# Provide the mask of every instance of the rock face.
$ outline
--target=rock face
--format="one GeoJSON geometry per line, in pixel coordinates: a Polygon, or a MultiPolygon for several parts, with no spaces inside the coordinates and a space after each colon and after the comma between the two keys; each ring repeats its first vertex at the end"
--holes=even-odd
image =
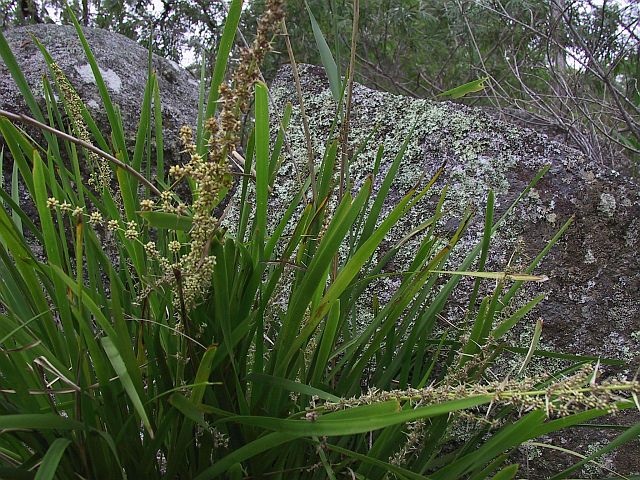
{"type": "MultiPolygon", "coordinates": [[[[455,229],[466,206],[475,205],[479,212],[448,267],[454,271],[466,252],[478,243],[482,233],[484,208],[489,189],[496,193],[496,218],[505,211],[544,165],[550,164],[550,170],[519,205],[493,239],[487,270],[523,270],[569,218],[575,216],[573,224],[535,271],[551,278],[547,283],[527,284],[508,311],[543,292],[547,298],[527,317],[520,346],[527,346],[532,336],[525,330],[540,316],[544,321],[541,348],[575,354],[618,358],[628,362],[625,374],[634,375],[640,350],[640,257],[638,251],[640,236],[640,187],[629,177],[594,163],[577,151],[532,130],[504,123],[482,110],[446,102],[437,103],[378,92],[357,84],[354,88],[350,142],[354,150],[375,130],[370,145],[351,163],[349,173],[355,190],[373,170],[378,145],[384,144],[385,152],[380,173],[374,184],[379,185],[396,153],[414,125],[415,130],[386,207],[386,212],[424,174],[428,180],[446,159],[446,171],[439,186],[449,185],[444,209],[446,219],[440,229],[445,234],[455,229]]],[[[289,152],[276,183],[272,208],[278,211],[287,207],[297,174],[305,178],[307,154],[291,67],[287,66],[280,71],[271,88],[275,109],[291,102],[294,106],[288,134],[289,152]]],[[[299,66],[305,107],[311,127],[317,163],[321,159],[336,107],[322,68],[311,66],[299,66]]],[[[555,436],[553,443],[582,452],[590,451],[599,442],[613,438],[607,433],[578,431],[574,429],[555,436]]],[[[413,210],[391,234],[394,243],[431,216],[437,194],[413,210]]],[[[601,461],[622,473],[637,473],[639,445],[631,445],[601,461]]],[[[567,458],[543,451],[531,471],[531,478],[546,478],[567,462],[567,458]]],[[[406,268],[416,246],[408,245],[394,269],[406,268]]],[[[446,321],[454,326],[461,320],[464,310],[452,308],[446,312],[446,321]]],[[[606,421],[630,425],[639,419],[632,413],[606,421]]],[[[377,295],[394,287],[393,278],[385,278],[376,287],[377,295]]],[[[455,295],[465,295],[465,285],[462,281],[455,295]]]]}
{"type": "MultiPolygon", "coordinates": [[[[575,216],[575,222],[537,270],[551,278],[548,282],[534,286],[549,297],[535,310],[545,321],[543,335],[547,344],[558,350],[578,354],[609,356],[629,360],[639,354],[638,337],[640,333],[640,259],[636,253],[640,236],[640,186],[624,175],[591,162],[578,151],[550,140],[544,135],[501,122],[481,110],[447,102],[437,103],[378,92],[357,84],[354,88],[350,142],[355,149],[376,129],[368,148],[351,164],[350,175],[356,189],[373,169],[376,150],[381,143],[386,148],[377,184],[414,124],[416,128],[391,193],[388,208],[407,191],[423,173],[428,180],[446,159],[446,172],[440,185],[449,185],[445,209],[448,218],[444,230],[454,228],[468,204],[478,207],[477,220],[466,235],[460,253],[477,243],[482,226],[484,205],[490,188],[496,193],[496,219],[506,209],[544,165],[550,164],[550,170],[522,202],[492,242],[490,268],[502,271],[509,265],[516,270],[527,265],[570,217],[575,216]]],[[[322,68],[302,65],[300,73],[306,110],[312,129],[316,158],[321,158],[335,106],[322,68]]],[[[293,158],[299,159],[297,168],[304,170],[307,157],[291,70],[288,66],[280,71],[271,88],[275,106],[291,101],[295,107],[287,137],[293,158]]],[[[426,199],[392,234],[392,240],[399,239],[432,215],[433,199],[426,199]]],[[[284,165],[276,185],[275,207],[287,205],[287,194],[294,177],[290,158],[284,165]]]]}
{"type": "MultiPolygon", "coordinates": [[[[356,188],[372,170],[377,145],[384,144],[386,152],[379,181],[393,156],[413,126],[417,125],[387,207],[397,199],[424,173],[428,179],[446,159],[447,168],[444,180],[449,186],[446,208],[451,228],[469,203],[482,208],[489,188],[496,192],[498,214],[506,208],[545,163],[552,167],[495,238],[489,266],[497,271],[526,265],[572,214],[576,221],[539,269],[551,278],[549,282],[537,287],[549,296],[536,312],[545,320],[544,341],[554,349],[574,353],[606,356],[630,360],[640,354],[640,258],[637,253],[640,236],[640,187],[620,173],[592,163],[575,150],[547,139],[544,135],[497,121],[481,110],[448,103],[436,103],[391,95],[355,85],[350,142],[355,148],[376,128],[372,142],[351,166],[351,177],[356,188]]],[[[95,82],[73,26],[36,25],[7,30],[4,34],[38,100],[42,101],[42,76],[49,74],[41,54],[31,39],[31,34],[41,41],[71,81],[104,130],[108,130],[95,82]]],[[[126,37],[98,29],[85,29],[86,36],[104,76],[113,102],[121,111],[125,130],[134,136],[147,76],[147,51],[126,37]]],[[[154,55],[153,66],[157,70],[161,96],[167,163],[180,157],[177,135],[180,125],[196,123],[198,86],[190,74],[172,62],[154,55]]],[[[334,102],[321,68],[303,65],[301,73],[307,111],[316,134],[315,149],[319,160],[334,113],[334,102]]],[[[19,113],[29,113],[5,65],[0,63],[0,108],[19,113]]],[[[284,67],[271,87],[275,105],[298,104],[290,68],[284,67]]],[[[299,159],[298,169],[305,169],[306,150],[296,108],[287,137],[293,158],[299,159]]],[[[288,203],[287,192],[292,192],[293,164],[290,158],[284,165],[274,193],[273,209],[288,203]]],[[[402,228],[395,230],[390,241],[401,238],[431,214],[428,200],[423,207],[415,209],[402,228]]],[[[482,225],[480,220],[473,225],[460,251],[475,244],[482,225]]]]}
{"type": "MultiPolygon", "coordinates": [[[[49,74],[44,58],[32,40],[32,36],[36,37],[45,47],[77,90],[104,133],[109,131],[106,115],[89,64],[73,26],[33,25],[8,30],[3,33],[41,107],[45,106],[43,94],[42,77],[49,74]]],[[[84,33],[100,68],[112,101],[120,110],[124,127],[132,143],[136,130],[147,79],[148,65],[148,51],[124,36],[103,30],[86,28],[84,33]]],[[[161,100],[164,131],[164,143],[165,163],[171,163],[171,159],[179,157],[178,129],[184,124],[195,126],[198,109],[198,82],[188,72],[169,60],[153,55],[153,67],[157,73],[161,100]]],[[[0,108],[17,113],[30,114],[5,64],[0,62],[0,108]]]]}
{"type": "MultiPolygon", "coordinates": [[[[575,150],[555,142],[538,133],[503,123],[481,110],[448,103],[436,103],[386,94],[355,84],[350,141],[355,149],[376,129],[370,144],[349,167],[354,189],[372,172],[378,145],[386,147],[381,169],[375,184],[377,189],[399,146],[416,126],[387,205],[387,210],[422,176],[429,179],[446,159],[447,169],[441,184],[449,184],[444,210],[448,221],[439,227],[445,233],[455,228],[467,205],[477,205],[479,214],[452,259],[450,269],[479,240],[482,230],[482,211],[489,189],[496,191],[497,216],[507,208],[543,166],[549,164],[551,169],[524,200],[494,238],[487,270],[523,269],[568,219],[575,215],[575,222],[537,270],[551,277],[547,283],[527,286],[515,305],[543,291],[547,298],[533,313],[544,319],[543,347],[569,353],[617,358],[629,361],[640,357],[640,257],[637,252],[640,239],[640,186],[622,174],[595,164],[575,150]]],[[[44,60],[30,37],[35,35],[47,48],[90,109],[104,132],[108,132],[106,117],[87,61],[73,27],[37,25],[5,31],[4,35],[42,107],[42,75],[49,75],[44,60]]],[[[107,83],[113,103],[120,108],[125,128],[133,140],[147,77],[147,51],[125,37],[105,31],[86,29],[85,33],[107,83]]],[[[179,159],[178,128],[184,124],[195,125],[198,103],[198,85],[191,75],[170,61],[154,56],[153,65],[158,74],[165,134],[165,163],[179,159]]],[[[270,89],[277,109],[289,101],[295,105],[287,136],[288,149],[274,189],[271,209],[278,210],[288,207],[297,172],[305,172],[306,148],[291,69],[283,68],[270,89]]],[[[313,132],[316,161],[320,161],[336,107],[321,68],[302,65],[301,76],[305,104],[313,132]]],[[[30,114],[5,65],[0,63],[0,108],[19,113],[30,114]]],[[[426,199],[392,233],[391,244],[401,238],[432,215],[434,197],[426,199]]],[[[612,465],[622,473],[637,472],[637,445],[617,455],[612,465]]],[[[393,278],[382,279],[380,288],[394,289],[393,278]]],[[[461,312],[451,309],[447,320],[456,324],[461,312]]],[[[412,246],[409,242],[404,250],[405,260],[411,259],[412,246]]],[[[589,445],[589,439],[578,439],[578,451],[589,445]]],[[[404,267],[402,257],[395,268],[404,267]]]]}

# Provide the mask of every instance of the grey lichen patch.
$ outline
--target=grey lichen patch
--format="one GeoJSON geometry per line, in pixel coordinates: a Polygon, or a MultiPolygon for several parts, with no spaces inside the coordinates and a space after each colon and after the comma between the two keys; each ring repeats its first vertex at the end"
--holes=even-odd
{"type": "MultiPolygon", "coordinates": [[[[116,93],[121,93],[122,81],[117,73],[110,68],[104,69],[99,67],[102,78],[109,89],[116,93]]],[[[75,66],[75,69],[85,83],[91,83],[96,84],[96,80],[90,65],[88,63],[83,65],[75,66]]]]}
{"type": "Polygon", "coordinates": [[[600,198],[599,211],[612,218],[616,209],[616,200],[614,196],[608,193],[601,193],[600,198]]]}
{"type": "MultiPolygon", "coordinates": [[[[582,470],[587,477],[592,479],[601,478],[615,471],[615,464],[614,462],[615,454],[611,453],[601,455],[595,458],[584,466],[582,470]]],[[[607,445],[607,442],[594,442],[588,446],[584,454],[585,456],[589,456],[595,453],[607,445]]]]}
{"type": "Polygon", "coordinates": [[[627,247],[637,247],[639,243],[640,235],[640,222],[637,218],[633,219],[627,230],[625,234],[625,243],[627,247]]]}
{"type": "MultiPolygon", "coordinates": [[[[348,166],[351,191],[357,192],[367,175],[373,173],[376,151],[383,144],[385,154],[372,188],[376,195],[394,157],[405,139],[411,135],[407,150],[379,220],[415,185],[424,185],[445,161],[446,170],[441,182],[407,215],[383,243],[378,257],[433,214],[441,189],[447,185],[443,216],[436,233],[444,240],[455,231],[466,208],[475,208],[476,218],[450,258],[448,267],[455,270],[463,257],[481,240],[483,227],[482,219],[488,191],[496,193],[496,219],[502,214],[543,166],[550,165],[550,171],[520,203],[499,229],[493,240],[486,270],[524,270],[564,223],[575,214],[574,225],[536,271],[552,278],[547,284],[526,284],[512,306],[513,310],[541,291],[548,296],[534,314],[545,318],[544,347],[570,352],[626,358],[638,347],[629,335],[640,330],[640,283],[637,250],[639,205],[638,188],[620,174],[595,165],[577,151],[549,140],[543,135],[500,122],[483,111],[445,102],[437,103],[392,95],[355,85],[349,142],[351,152],[362,151],[348,166]],[[622,315],[614,307],[619,304],[628,310],[629,318],[622,322],[612,319],[604,325],[601,318],[622,315]]],[[[282,163],[270,202],[270,218],[278,222],[300,185],[308,176],[306,144],[290,67],[283,67],[271,89],[276,111],[291,101],[294,107],[282,163]]],[[[337,108],[321,68],[301,65],[303,95],[312,133],[315,166],[319,166],[327,144],[338,137],[339,125],[331,130],[337,108]]],[[[389,271],[402,271],[412,260],[420,241],[419,237],[406,243],[389,267],[389,271]]],[[[443,313],[453,324],[464,315],[465,297],[473,282],[462,281],[454,298],[459,303],[443,313]]],[[[378,280],[373,291],[383,303],[398,287],[398,278],[392,275],[378,280]]],[[[371,310],[371,297],[362,304],[362,312],[371,310]]],[[[481,293],[490,293],[493,286],[485,282],[481,293]]],[[[363,314],[361,321],[365,324],[372,318],[363,314]]]]}
{"type": "MultiPolygon", "coordinates": [[[[447,213],[447,220],[460,218],[469,205],[481,206],[485,201],[487,189],[492,188],[499,197],[509,191],[507,172],[517,164],[528,163],[526,158],[510,149],[503,149],[491,131],[491,123],[487,117],[472,111],[466,112],[450,104],[408,99],[375,91],[356,84],[350,130],[350,144],[352,149],[358,149],[373,131],[373,139],[357,158],[353,159],[349,166],[349,176],[354,187],[361,185],[367,175],[372,174],[376,150],[382,144],[385,152],[381,170],[374,185],[374,192],[380,184],[400,146],[407,137],[412,136],[387,204],[391,205],[416,184],[421,177],[428,180],[445,160],[450,163],[448,178],[449,188],[444,208],[447,213]]],[[[316,79],[307,79],[306,90],[313,93],[305,97],[305,106],[308,112],[314,112],[310,119],[316,148],[326,143],[326,134],[335,114],[335,103],[330,93],[324,86],[318,88],[316,79]]],[[[299,114],[295,109],[288,135],[291,152],[289,163],[298,162],[297,168],[286,162],[280,173],[282,181],[277,184],[278,193],[291,190],[292,171],[307,170],[300,160],[306,158],[306,149],[299,114]]],[[[271,91],[275,99],[291,99],[291,85],[276,82],[271,91]]],[[[425,218],[426,209],[417,208],[403,221],[409,225],[416,225],[425,218]]],[[[517,132],[506,127],[506,134],[516,140],[517,132]]],[[[536,219],[549,212],[541,209],[536,219]]],[[[397,232],[397,241],[403,232],[397,232]]],[[[322,157],[316,154],[316,162],[322,157]]]]}
{"type": "Polygon", "coordinates": [[[584,257],[584,263],[589,264],[591,264],[596,263],[596,259],[591,249],[587,249],[587,250],[584,257]]]}

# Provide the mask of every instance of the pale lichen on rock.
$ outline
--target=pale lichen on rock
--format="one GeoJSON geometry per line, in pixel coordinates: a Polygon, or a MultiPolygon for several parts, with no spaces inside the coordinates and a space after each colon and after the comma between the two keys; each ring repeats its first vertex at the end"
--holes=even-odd
{"type": "MultiPolygon", "coordinates": [[[[570,217],[576,220],[536,271],[550,276],[548,283],[526,285],[507,311],[511,311],[541,292],[546,297],[510,339],[524,347],[530,344],[535,317],[544,319],[541,348],[570,353],[630,361],[640,354],[637,338],[640,331],[640,260],[638,256],[640,189],[634,179],[592,162],[578,151],[551,140],[536,131],[500,122],[490,112],[445,102],[439,103],[386,94],[355,84],[349,143],[354,152],[372,134],[369,145],[348,167],[353,191],[373,169],[377,146],[384,145],[385,154],[373,188],[377,192],[396,152],[415,126],[414,132],[380,219],[423,176],[422,184],[447,160],[446,172],[439,186],[448,185],[443,221],[437,231],[444,239],[454,231],[465,209],[472,204],[477,210],[476,219],[452,255],[448,266],[455,270],[464,256],[482,237],[482,215],[489,189],[496,193],[496,218],[501,215],[544,165],[551,165],[545,177],[524,197],[493,239],[486,270],[524,269],[570,217]]],[[[299,181],[307,175],[307,153],[291,69],[287,66],[280,71],[271,88],[276,110],[290,101],[295,107],[287,134],[288,147],[270,206],[273,219],[279,219],[299,181]]],[[[303,96],[312,132],[316,166],[321,161],[336,108],[322,68],[304,65],[300,68],[303,96]]],[[[409,213],[381,246],[386,249],[431,216],[440,191],[436,190],[409,213]]],[[[444,312],[444,322],[456,325],[464,316],[465,299],[474,282],[468,279],[461,281],[450,308],[444,312]]],[[[389,266],[397,272],[407,267],[415,251],[418,239],[408,242],[389,266]]],[[[371,288],[382,301],[389,298],[400,282],[392,276],[380,280],[371,288]]],[[[558,437],[561,444],[580,449],[594,439],[582,431],[558,437]]],[[[637,458],[637,449],[628,449],[616,455],[613,467],[629,473],[629,459],[637,458]]],[[[358,321],[366,325],[372,318],[370,294],[358,306],[358,321]]],[[[530,363],[530,368],[543,373],[560,367],[548,359],[530,363]]],[[[552,472],[565,460],[551,456],[552,472]]],[[[540,478],[544,478],[546,461],[539,463],[540,478]]],[[[619,373],[632,375],[633,364],[619,373]]],[[[490,293],[493,285],[486,284],[483,292],[490,293]]],[[[281,307],[286,309],[286,295],[282,296],[281,307]]],[[[613,418],[610,422],[636,421],[613,418]]]]}
{"type": "Polygon", "coordinates": [[[614,196],[608,193],[602,193],[600,196],[599,210],[603,213],[609,217],[613,217],[616,209],[616,201],[614,196]]]}
{"type": "MultiPolygon", "coordinates": [[[[371,135],[370,143],[349,165],[349,176],[354,192],[373,170],[377,148],[382,144],[385,152],[379,173],[374,181],[374,195],[405,138],[415,129],[381,217],[422,177],[422,185],[447,160],[446,172],[440,185],[448,184],[448,191],[444,206],[445,218],[438,230],[443,236],[454,231],[466,207],[473,206],[479,214],[452,256],[449,265],[453,268],[478,241],[482,231],[482,212],[490,188],[496,193],[496,216],[500,215],[523,190],[541,167],[550,164],[549,172],[521,202],[494,238],[487,269],[523,268],[571,216],[575,215],[575,223],[538,269],[552,278],[548,283],[525,288],[520,302],[542,290],[548,297],[535,313],[545,319],[545,338],[551,348],[569,352],[626,358],[639,348],[629,335],[640,327],[640,275],[635,251],[637,235],[635,223],[640,207],[637,185],[620,173],[590,163],[580,152],[550,140],[540,133],[501,122],[485,111],[446,102],[439,103],[388,94],[355,83],[349,141],[351,150],[356,152],[371,135]],[[605,325],[595,319],[610,316],[619,302],[629,307],[634,326],[612,320],[605,325]],[[575,302],[574,298],[589,298],[585,303],[575,302]]],[[[280,109],[289,101],[295,106],[287,135],[288,148],[276,182],[270,208],[274,218],[280,218],[300,180],[307,177],[306,146],[290,67],[286,66],[279,73],[271,88],[275,106],[280,109]]],[[[300,69],[304,100],[312,131],[316,165],[320,163],[335,114],[336,106],[321,67],[302,65],[300,69]]],[[[432,214],[439,190],[435,191],[408,214],[384,242],[385,247],[393,245],[432,214]]],[[[418,240],[408,243],[393,262],[392,268],[400,269],[408,265],[418,240]]],[[[381,280],[378,286],[381,300],[398,285],[391,277],[381,280]]]]}

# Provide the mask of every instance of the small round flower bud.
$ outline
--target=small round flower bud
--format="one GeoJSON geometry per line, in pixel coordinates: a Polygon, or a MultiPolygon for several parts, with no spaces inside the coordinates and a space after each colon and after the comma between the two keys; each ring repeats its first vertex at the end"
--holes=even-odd
{"type": "Polygon", "coordinates": [[[155,243],[151,241],[150,241],[144,245],[144,248],[146,252],[149,256],[154,257],[158,255],[158,251],[155,243]]]}
{"type": "Polygon", "coordinates": [[[138,234],[137,230],[128,228],[128,229],[125,230],[125,238],[129,239],[133,239],[137,238],[138,234]]]}
{"type": "Polygon", "coordinates": [[[95,211],[90,214],[89,221],[89,223],[94,226],[100,225],[101,224],[103,220],[102,216],[99,212],[95,211]]]}
{"type": "Polygon", "coordinates": [[[149,199],[143,199],[140,203],[141,209],[144,211],[151,211],[155,203],[153,200],[149,199]]]}

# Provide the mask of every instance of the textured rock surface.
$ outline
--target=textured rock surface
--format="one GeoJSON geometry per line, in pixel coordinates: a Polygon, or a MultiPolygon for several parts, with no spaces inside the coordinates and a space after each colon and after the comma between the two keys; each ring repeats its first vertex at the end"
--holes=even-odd
{"type": "MultiPolygon", "coordinates": [[[[44,107],[42,77],[49,74],[44,59],[32,39],[32,34],[43,44],[74,86],[105,134],[109,132],[107,120],[92,72],[74,28],[70,26],[44,25],[35,25],[7,30],[3,33],[40,105],[44,107]]],[[[133,141],[139,117],[148,71],[148,52],[133,41],[121,35],[103,30],[86,28],[84,33],[100,68],[113,103],[120,109],[125,129],[129,136],[128,140],[133,141]]],[[[198,94],[198,82],[186,71],[172,61],[153,55],[153,67],[157,73],[163,113],[165,163],[179,155],[178,130],[184,124],[195,125],[197,116],[198,94]]],[[[0,108],[14,112],[30,114],[5,64],[0,62],[0,108]]]]}
{"type": "MultiPolygon", "coordinates": [[[[509,311],[543,291],[547,298],[526,320],[521,342],[526,347],[531,337],[526,325],[533,326],[536,316],[544,319],[543,348],[575,354],[611,357],[628,361],[627,373],[634,374],[640,349],[640,258],[637,253],[640,236],[640,189],[637,183],[625,175],[593,163],[576,150],[556,142],[537,132],[497,121],[494,116],[480,110],[446,102],[436,103],[378,92],[355,84],[350,141],[355,148],[376,128],[372,143],[351,165],[350,172],[355,190],[373,169],[375,154],[379,144],[384,144],[385,152],[377,185],[414,124],[416,129],[387,204],[387,211],[424,173],[427,180],[446,159],[446,173],[440,185],[449,184],[445,210],[447,219],[441,227],[442,232],[452,232],[467,205],[476,205],[479,214],[448,266],[453,270],[464,253],[478,242],[482,231],[482,214],[489,188],[496,192],[497,216],[504,211],[545,164],[551,164],[549,172],[522,202],[494,239],[487,269],[500,271],[505,269],[522,270],[572,215],[576,221],[536,271],[551,277],[547,283],[527,285],[509,311]]],[[[291,69],[287,66],[280,71],[271,89],[276,109],[292,101],[294,111],[288,134],[290,149],[276,182],[272,210],[287,208],[298,175],[305,176],[306,151],[291,69]]],[[[322,157],[335,106],[322,68],[301,65],[301,78],[304,100],[311,127],[317,162],[322,157]]],[[[564,432],[553,440],[558,445],[587,452],[608,435],[582,431],[564,432]]],[[[435,195],[413,211],[392,234],[391,242],[401,239],[413,228],[432,215],[435,195]]],[[[636,444],[606,459],[609,465],[626,474],[640,470],[637,460],[640,446],[636,444]]],[[[543,478],[567,462],[567,458],[544,452],[543,457],[529,462],[531,478],[543,478]]],[[[376,285],[376,293],[382,297],[395,286],[393,278],[386,278],[376,285]]],[[[408,244],[394,268],[406,266],[415,248],[408,244]]],[[[463,311],[456,307],[448,309],[446,321],[456,325],[463,311]]],[[[626,424],[638,421],[637,415],[615,417],[612,422],[626,424]]],[[[465,296],[464,290],[471,282],[462,282],[457,295],[465,296]]],[[[362,321],[367,322],[367,308],[362,308],[362,321]]]]}
{"type": "MultiPolygon", "coordinates": [[[[387,208],[424,174],[429,178],[445,159],[448,167],[443,182],[450,185],[445,209],[449,221],[441,226],[443,232],[453,230],[467,205],[475,204],[481,212],[489,188],[496,192],[498,214],[505,210],[543,165],[551,163],[551,170],[519,207],[494,240],[489,268],[503,271],[509,263],[515,271],[527,264],[570,216],[575,215],[575,223],[537,271],[551,277],[548,283],[528,286],[514,306],[542,290],[548,297],[529,318],[531,325],[537,315],[544,319],[543,341],[547,348],[579,354],[603,355],[631,361],[640,354],[640,259],[637,254],[640,237],[640,187],[623,175],[594,164],[578,152],[533,131],[502,123],[480,110],[447,103],[435,103],[381,93],[355,85],[351,142],[356,147],[376,128],[371,145],[350,168],[355,189],[372,170],[377,146],[384,143],[386,152],[378,185],[396,151],[413,126],[417,125],[387,208]]],[[[29,37],[32,33],[44,44],[107,132],[106,118],[74,28],[44,25],[8,30],[5,35],[38,99],[42,102],[42,76],[48,73],[41,55],[29,37]]],[[[121,110],[126,131],[134,136],[147,75],[147,52],[129,39],[109,32],[86,29],[87,38],[104,73],[112,99],[121,110]]],[[[181,124],[195,124],[197,112],[197,84],[191,76],[171,62],[154,56],[153,62],[159,76],[165,131],[165,152],[167,164],[180,156],[176,134],[181,124]]],[[[321,68],[306,66],[301,72],[307,110],[315,136],[314,147],[320,160],[335,106],[321,68]]],[[[306,152],[299,114],[296,108],[287,137],[291,154],[281,169],[270,208],[277,210],[288,206],[297,171],[305,173],[306,152]]],[[[0,63],[0,109],[29,113],[4,65],[0,63]]],[[[290,69],[283,69],[271,88],[275,106],[281,108],[287,100],[297,105],[290,69]]],[[[429,198],[407,218],[402,227],[392,232],[392,243],[431,215],[434,198],[429,198]]],[[[637,444],[612,457],[612,466],[624,474],[639,470],[637,444]]],[[[585,452],[594,442],[576,432],[560,437],[559,445],[585,452]]],[[[454,256],[450,266],[478,241],[482,226],[480,215],[454,256]]],[[[393,279],[381,280],[378,294],[395,287],[393,279]]],[[[450,309],[448,321],[455,323],[460,318],[460,310],[450,309]]],[[[413,244],[404,249],[405,259],[411,256],[413,244]]],[[[402,268],[402,257],[394,267],[402,268]]],[[[524,331],[523,343],[530,338],[524,331]]]]}
{"type": "MultiPolygon", "coordinates": [[[[356,189],[373,169],[375,153],[379,144],[384,144],[386,150],[377,184],[413,125],[417,126],[388,202],[388,208],[408,190],[423,173],[428,180],[445,159],[448,165],[441,185],[450,185],[445,208],[448,219],[442,230],[452,230],[468,205],[475,205],[480,212],[459,250],[461,255],[478,241],[482,226],[482,213],[489,188],[496,193],[497,215],[501,214],[545,164],[551,164],[549,172],[523,201],[495,238],[491,254],[491,268],[504,270],[511,261],[511,268],[524,267],[571,216],[575,214],[575,222],[537,271],[550,276],[550,281],[530,288],[546,292],[548,296],[536,313],[545,319],[544,338],[553,348],[573,353],[611,356],[630,360],[638,354],[638,335],[640,331],[640,259],[637,254],[640,231],[640,189],[637,183],[618,172],[593,164],[578,151],[550,140],[544,135],[501,122],[480,110],[446,102],[436,103],[378,92],[355,84],[350,142],[355,148],[376,128],[372,142],[351,166],[350,174],[356,189]]],[[[312,126],[317,159],[321,158],[327,133],[334,114],[334,103],[321,68],[302,65],[301,74],[307,112],[312,126]]],[[[298,104],[289,67],[283,67],[271,88],[275,105],[298,104]]],[[[305,172],[306,151],[297,111],[295,107],[287,138],[298,169],[305,172]]],[[[285,162],[276,185],[273,209],[285,206],[296,178],[290,157],[285,162]]],[[[416,208],[399,229],[392,232],[392,241],[400,238],[431,215],[433,198],[424,201],[424,208],[416,208]]]]}

